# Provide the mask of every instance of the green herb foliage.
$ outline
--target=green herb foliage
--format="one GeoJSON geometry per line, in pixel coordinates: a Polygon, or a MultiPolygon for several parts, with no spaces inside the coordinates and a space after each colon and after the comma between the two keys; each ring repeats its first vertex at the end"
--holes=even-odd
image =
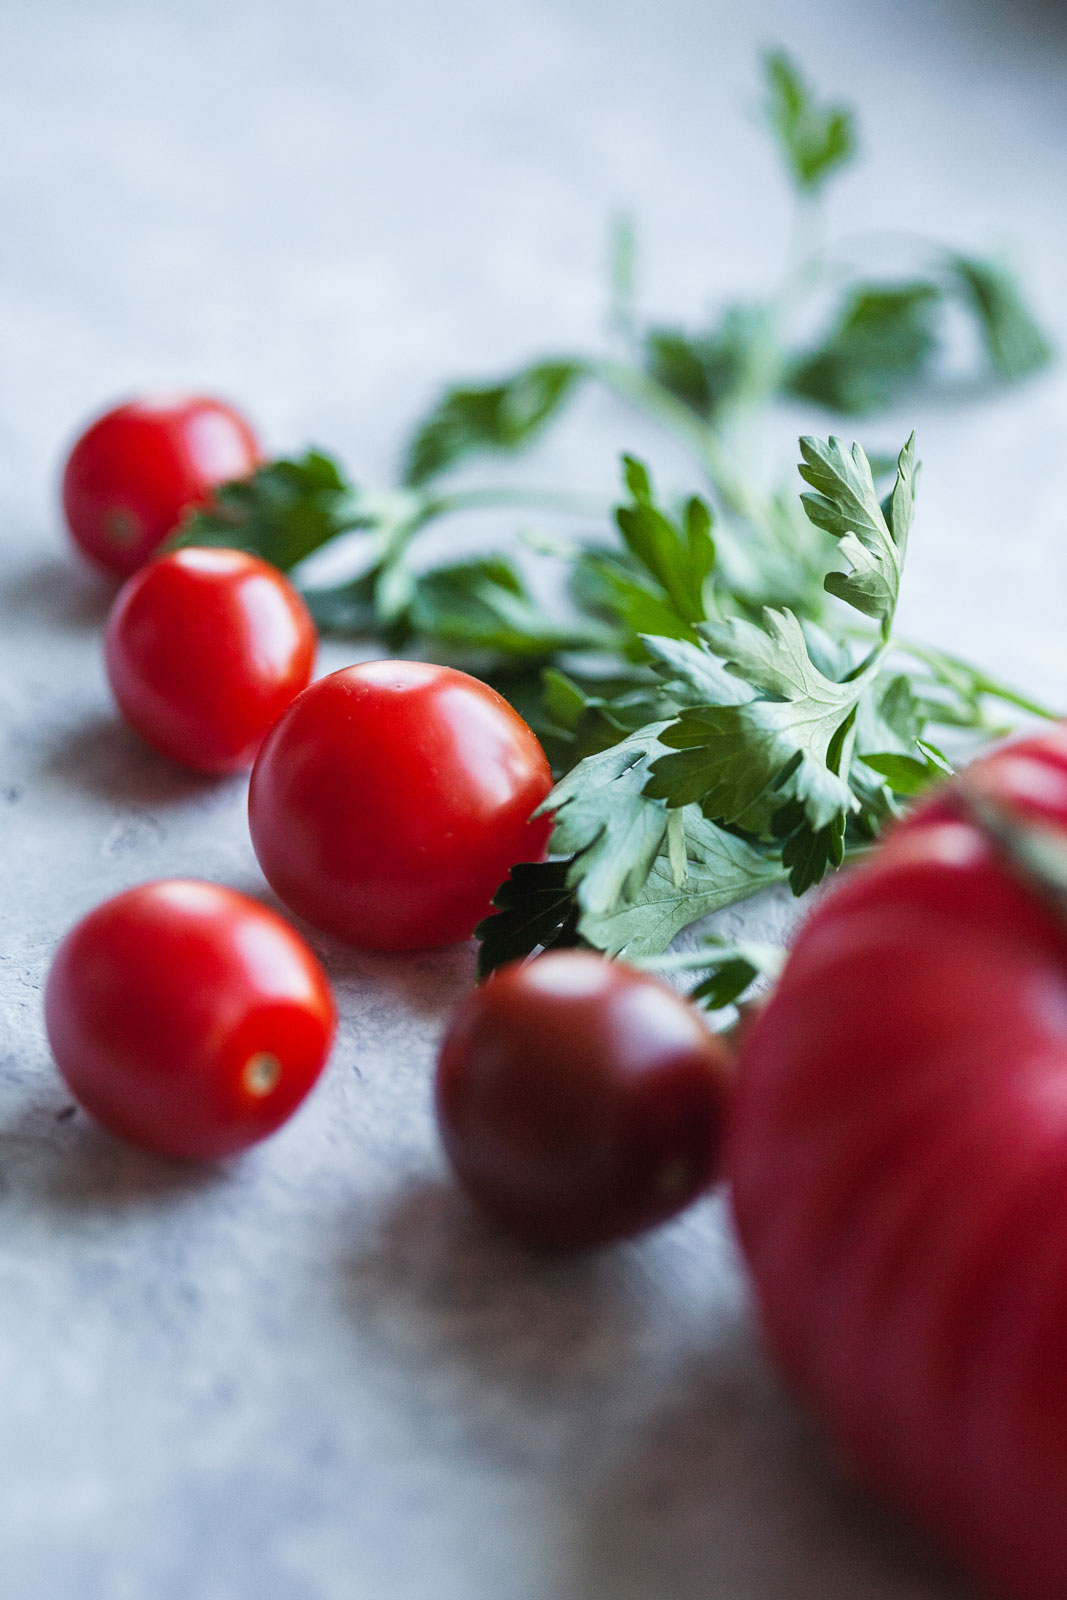
{"type": "Polygon", "coordinates": [[[820,105],[790,58],[781,50],[768,53],[763,60],[767,87],[767,119],[776,136],[788,170],[798,190],[805,194],[817,191],[835,171],[852,159],[856,144],[853,115],[849,107],[842,105],[820,105]]]}
{"type": "MultiPolygon", "coordinates": [[[[227,485],[181,529],[178,542],[239,545],[294,573],[321,628],[372,637],[388,649],[443,656],[492,681],[536,728],[554,765],[552,860],[517,865],[480,930],[482,971],[542,948],[577,943],[642,960],[656,959],[689,923],[783,880],[799,895],[872,842],[905,805],[948,770],[940,730],[982,738],[1044,708],[968,663],[894,633],[918,475],[913,437],[888,461],[833,436],[800,440],[802,494],[741,468],[758,454],[747,437],[782,399],[867,418],[941,383],[948,317],[969,319],[974,373],[986,387],[1021,380],[1048,362],[1051,349],[1006,265],[905,236],[887,253],[885,235],[796,252],[776,291],[726,305],[704,328],[641,320],[637,295],[634,231],[620,223],[613,243],[611,348],[530,361],[502,380],[448,387],[410,436],[400,486],[383,494],[358,486],[323,452],[270,463],[244,482],[227,485]],[[538,484],[473,487],[450,476],[488,452],[511,453],[533,442],[584,385],[599,385],[657,424],[691,456],[696,478],[682,497],[663,493],[644,462],[624,455],[622,498],[609,524],[606,505],[538,484]],[[566,533],[538,557],[514,550],[425,560],[418,535],[450,515],[478,512],[563,516],[566,533]],[[313,557],[337,542],[349,565],[326,580],[313,557]],[[895,277],[881,264],[900,254],[904,263],[895,277]]],[[[851,108],[823,102],[780,50],[764,58],[765,112],[806,237],[826,186],[854,157],[858,138],[851,108]]],[[[764,967],[739,947],[709,958],[701,996],[712,1006],[737,1000],[764,967]]]]}

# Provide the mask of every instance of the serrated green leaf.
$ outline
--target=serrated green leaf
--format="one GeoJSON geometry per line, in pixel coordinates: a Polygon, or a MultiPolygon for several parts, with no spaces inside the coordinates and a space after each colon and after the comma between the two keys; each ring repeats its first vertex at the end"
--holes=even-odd
{"type": "Polygon", "coordinates": [[[636,457],[624,453],[621,459],[625,487],[636,502],[645,503],[652,500],[652,488],[650,476],[647,467],[636,457]]]}
{"type": "Polygon", "coordinates": [[[531,441],[568,398],[585,370],[583,362],[566,359],[535,363],[501,383],[482,387],[457,387],[447,390],[416,430],[408,449],[403,482],[412,486],[422,485],[472,454],[487,450],[513,450],[531,441]]]}
{"type": "Polygon", "coordinates": [[[690,334],[675,328],[651,328],[645,336],[645,368],[653,379],[704,420],[710,420],[730,406],[748,399],[761,399],[776,389],[783,359],[778,343],[773,316],[767,306],[741,304],[727,307],[717,327],[705,333],[690,334]]]}
{"type": "Polygon", "coordinates": [[[491,555],[435,568],[419,575],[414,581],[408,608],[409,627],[415,635],[433,641],[515,657],[544,657],[556,651],[595,648],[610,642],[607,632],[577,620],[551,617],[532,596],[514,564],[501,555],[491,555]]]}
{"type": "Polygon", "coordinates": [[[981,339],[993,369],[1004,380],[1017,380],[1045,367],[1051,358],[1053,348],[1026,305],[1014,275],[1001,263],[958,254],[948,256],[949,271],[960,298],[975,318],[981,339]]]}
{"type": "Polygon", "coordinates": [[[695,948],[681,953],[674,962],[667,956],[666,963],[691,970],[707,969],[708,976],[690,991],[690,1000],[704,1004],[709,1010],[720,1010],[741,1000],[758,978],[776,979],[782,970],[787,953],[783,948],[749,941],[735,941],[712,935],[695,948]]]}
{"type": "Polygon", "coordinates": [[[921,759],[906,753],[884,752],[863,755],[862,759],[867,766],[885,778],[895,793],[910,798],[923,793],[952,773],[952,766],[937,748],[923,741],[916,740],[914,747],[919,751],[921,759]]]}
{"type": "Polygon", "coordinates": [[[359,636],[377,632],[382,626],[376,602],[378,569],[374,568],[342,585],[303,590],[303,597],[320,631],[359,636]]]}
{"type": "Polygon", "coordinates": [[[800,801],[813,829],[821,829],[856,806],[847,782],[828,763],[834,740],[852,719],[869,677],[864,673],[842,684],[826,679],[812,663],[800,625],[791,613],[764,611],[763,628],[739,619],[702,629],[728,670],[770,698],[751,698],[740,704],[699,706],[687,710],[659,734],[660,742],[676,752],[655,758],[645,792],[672,805],[700,803],[709,817],[759,833],[766,830],[770,817],[789,796],[800,801]]]}
{"type": "Polygon", "coordinates": [[[681,638],[696,639],[695,629],[679,617],[658,586],[617,555],[601,550],[590,550],[582,553],[575,565],[569,586],[571,596],[580,609],[605,621],[620,624],[633,645],[639,635],[646,633],[681,638]]]}
{"type": "Polygon", "coordinates": [[[703,706],[711,704],[739,704],[753,697],[753,690],[728,670],[722,661],[705,646],[685,640],[656,636],[642,635],[641,640],[656,672],[670,691],[671,698],[681,706],[703,706]]]}
{"type": "Polygon", "coordinates": [[[765,608],[761,615],[761,626],[738,617],[720,623],[708,622],[700,631],[728,672],[765,694],[795,701],[810,699],[826,705],[851,704],[855,697],[852,687],[832,682],[817,669],[810,656],[804,630],[792,612],[765,608]]]}
{"type": "Polygon", "coordinates": [[[661,725],[654,724],[618,742],[609,749],[586,758],[555,786],[541,810],[554,814],[555,824],[550,843],[552,854],[577,856],[575,881],[580,880],[579,898],[584,912],[597,913],[613,910],[621,899],[631,900],[639,892],[666,838],[667,807],[646,797],[643,792],[651,761],[658,748],[657,734],[661,725]]]}
{"type": "Polygon", "coordinates": [[[914,512],[916,486],[919,466],[915,459],[915,435],[913,430],[897,458],[895,480],[890,493],[882,503],[883,515],[903,565],[914,512]]]}
{"type": "Polygon", "coordinates": [[[772,831],[780,841],[782,863],[788,874],[791,892],[798,898],[821,881],[827,872],[841,865],[844,855],[846,820],[844,813],[840,813],[823,827],[813,826],[802,805],[794,799],[781,809],[772,820],[772,831]]]}
{"type": "Polygon", "coordinates": [[[793,365],[785,381],[790,392],[846,414],[863,415],[884,409],[898,401],[904,391],[926,376],[938,349],[937,326],[944,292],[937,283],[925,281],[896,285],[857,285],[851,288],[833,324],[816,347],[793,365]]]}
{"type": "Polygon", "coordinates": [[[852,110],[844,105],[819,105],[794,64],[783,50],[766,53],[763,63],[767,92],[766,113],[795,186],[803,193],[816,192],[830,176],[851,158],[855,150],[855,137],[852,110]]]}
{"type": "Polygon", "coordinates": [[[760,975],[758,968],[743,957],[726,958],[710,975],[689,992],[690,1001],[703,1003],[709,1010],[721,1010],[742,998],[760,975]]]}
{"type": "Polygon", "coordinates": [[[688,501],[679,520],[671,520],[654,502],[651,481],[646,468],[632,457],[624,457],[624,475],[634,503],[616,508],[616,521],[630,555],[661,590],[680,622],[689,627],[706,617],[705,586],[715,563],[715,547],[710,533],[712,516],[705,503],[695,496],[688,501]]]}
{"type": "Polygon", "coordinates": [[[554,668],[547,668],[542,675],[542,699],[545,712],[555,727],[572,734],[576,733],[581,717],[589,702],[589,697],[578,684],[564,673],[554,668]]]}
{"type": "Polygon", "coordinates": [[[801,455],[800,474],[817,492],[801,495],[809,520],[839,539],[839,549],[850,565],[850,572],[832,572],[823,580],[826,590],[864,614],[877,619],[887,630],[897,603],[914,491],[914,434],[899,456],[897,481],[889,499],[892,529],[879,500],[866,455],[857,442],[848,450],[837,437],[824,442],[807,435],[800,440],[801,455]]]}
{"type": "Polygon", "coordinates": [[[913,751],[916,739],[923,725],[923,709],[913,692],[910,678],[901,672],[886,672],[878,675],[870,692],[863,695],[858,703],[855,729],[856,749],[863,751],[873,750],[905,754],[913,751]]]}
{"type": "Polygon", "coordinates": [[[376,520],[336,462],[322,451],[309,450],[303,457],[270,461],[246,478],[226,483],[217,488],[210,504],[187,515],[170,546],[210,546],[247,550],[286,572],[345,531],[373,525],[376,520]]]}
{"type": "Polygon", "coordinates": [[[569,861],[546,861],[516,864],[494,897],[493,904],[498,911],[479,922],[474,936],[481,941],[478,956],[478,976],[482,979],[502,964],[524,958],[540,948],[564,948],[581,942],[576,930],[577,901],[568,883],[569,861]]]}
{"type": "MultiPolygon", "coordinates": [[[[662,851],[653,861],[641,888],[609,910],[580,912],[578,926],[582,939],[610,954],[636,959],[661,954],[681,930],[702,918],[781,880],[784,875],[777,857],[764,854],[745,841],[711,823],[695,807],[683,812],[687,858],[686,880],[679,886],[667,854],[662,851]]],[[[580,860],[570,869],[574,876],[580,866],[580,860]]],[[[575,883],[581,900],[581,882],[575,883]]]]}

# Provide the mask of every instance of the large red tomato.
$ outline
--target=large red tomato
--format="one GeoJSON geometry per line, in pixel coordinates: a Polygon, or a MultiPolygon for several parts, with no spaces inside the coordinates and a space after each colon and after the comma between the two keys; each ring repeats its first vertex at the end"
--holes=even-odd
{"type": "Polygon", "coordinates": [[[229,405],[206,396],[134,400],[114,408],[96,420],[75,443],[63,472],[62,497],[67,523],[74,542],[94,564],[124,577],[137,570],[177,526],[186,510],[205,503],[220,483],[250,475],[260,460],[259,445],[247,421],[229,405]]]}
{"type": "Polygon", "coordinates": [[[465,939],[489,910],[492,895],[515,863],[542,857],[551,827],[549,818],[530,819],[553,785],[549,765],[534,734],[501,696],[480,681],[451,668],[408,661],[378,661],[352,666],[318,681],[297,698],[267,737],[253,770],[248,802],[253,845],[266,877],[285,904],[316,926],[354,945],[384,949],[422,948],[465,939]]]}
{"type": "Polygon", "coordinates": [[[874,861],[827,898],[803,927],[779,986],[743,1044],[728,1153],[737,1221],[773,1346],[794,1383],[826,1420],[857,1471],[940,1532],[994,1591],[1017,1600],[1064,1600],[1067,1588],[1067,926],[1054,880],[1067,858],[1067,732],[1060,730],[992,754],[921,809],[885,841],[874,861]],[[1056,857],[1041,889],[1040,856],[1050,845],[1056,857]]]}
{"type": "Polygon", "coordinates": [[[164,880],[129,889],[91,911],[60,943],[48,978],[45,1001],[47,1029],[55,1060],[76,1098],[98,1121],[129,1141],[169,1156],[214,1160],[272,1134],[290,1115],[316,1082],[328,1055],[335,1028],[335,1011],[327,978],[307,945],[280,917],[255,901],[219,885],[191,880],[164,880]]]}
{"type": "Polygon", "coordinates": [[[155,559],[128,580],[115,601],[106,627],[105,652],[109,682],[124,716],[149,744],[173,759],[205,773],[227,773],[250,767],[267,732],[293,698],[308,685],[314,662],[317,635],[305,603],[279,571],[251,555],[234,550],[186,548],[155,559]]]}

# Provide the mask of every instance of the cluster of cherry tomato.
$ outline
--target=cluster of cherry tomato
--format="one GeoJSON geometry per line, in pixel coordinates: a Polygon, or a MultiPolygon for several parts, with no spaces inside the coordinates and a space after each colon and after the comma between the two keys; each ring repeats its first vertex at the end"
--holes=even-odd
{"type": "MultiPolygon", "coordinates": [[[[789,1379],[820,1414],[854,1468],[944,1537],[983,1581],[1011,1600],[1062,1600],[1067,1591],[1067,1414],[1063,1351],[1067,1347],[1067,728],[996,751],[922,805],[805,923],[779,986],[741,1042],[737,1070],[693,1009],[654,978],[587,952],[563,952],[505,969],[461,1001],[442,1044],[435,1098],[445,1150],[472,1196],[521,1234],[552,1246],[601,1244],[667,1218],[707,1187],[723,1163],[768,1336],[789,1379]]],[[[466,938],[510,866],[545,849],[550,771],[533,734],[493,691],[460,673],[416,662],[354,666],[310,685],[315,631],[299,598],[279,573],[237,552],[184,550],[145,562],[190,505],[257,458],[248,426],[214,401],[122,408],[91,428],[70,457],[64,496],[73,536],[96,562],[131,576],[107,626],[107,665],[118,703],[134,728],[165,754],[214,773],[252,766],[249,816],[255,852],[282,902],[313,925],[358,945],[400,949],[466,938]]],[[[59,946],[46,996],[55,1059],[84,1105],[119,1134],[169,1154],[215,1158],[272,1132],[297,1105],[324,1065],[335,1023],[329,984],[303,939],[272,911],[219,885],[177,880],[134,888],[95,910],[59,946]]]]}
{"type": "MultiPolygon", "coordinates": [[[[101,417],[76,443],[64,472],[63,501],[72,537],[91,562],[126,579],[107,620],[106,669],[119,710],[141,737],[168,758],[212,775],[251,769],[248,812],[252,843],[267,880],[286,907],[315,927],[356,946],[399,951],[468,939],[512,865],[544,856],[552,819],[537,814],[553,783],[537,737],[495,691],[458,670],[414,661],[369,661],[311,683],[317,638],[306,604],[281,572],[242,551],[194,547],[160,551],[190,508],[207,503],[220,482],[252,472],[260,458],[253,431],[235,411],[213,399],[125,404],[101,417]]],[[[437,1115],[452,1165],[475,1198],[527,1237],[554,1245],[590,1245],[630,1233],[670,1216],[705,1189],[717,1172],[727,1055],[695,1011],[655,978],[588,953],[562,953],[504,971],[464,999],[444,1041],[437,1078],[437,1115]]],[[[46,1019],[54,1057],[76,1097],[116,1133],[164,1155],[211,1160],[269,1135],[295,1110],[323,1070],[337,1023],[329,982],[305,940],[276,913],[226,887],[189,879],[151,883],[126,891],[90,913],[59,945],[46,990],[46,1019]]]]}

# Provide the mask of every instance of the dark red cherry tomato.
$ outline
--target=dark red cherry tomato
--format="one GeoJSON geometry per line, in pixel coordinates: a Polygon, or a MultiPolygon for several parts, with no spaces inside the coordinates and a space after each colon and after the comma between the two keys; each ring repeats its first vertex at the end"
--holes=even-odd
{"type": "Polygon", "coordinates": [[[265,736],[285,708],[310,680],[316,648],[316,630],[304,602],[280,572],[257,558],[236,550],[188,548],[155,559],[127,581],[115,602],[107,626],[105,650],[109,681],[123,715],[148,743],[176,761],[208,773],[226,773],[250,767],[265,736]]]}
{"type": "Polygon", "coordinates": [[[589,952],[565,951],[505,967],[460,1002],[443,1042],[436,1080],[436,1113],[446,1151],[462,1183],[482,1206],[528,1240],[555,1247],[590,1246],[621,1238],[668,1219],[694,1200],[717,1176],[721,1128],[732,1073],[726,1046],[710,1032],[694,1008],[657,979],[589,952]]]}
{"type": "Polygon", "coordinates": [[[305,943],[275,912],[223,886],[190,880],[164,880],[130,889],[93,910],[64,938],[56,953],[46,987],[46,1024],[54,1057],[73,1094],[96,1119],[127,1140],[164,1155],[202,1159],[221,1158],[271,1134],[290,1116],[317,1080],[330,1050],[336,1013],[326,976],[305,943]]]}
{"type": "Polygon", "coordinates": [[[216,399],[200,397],[137,400],[118,406],[95,421],[74,445],[63,473],[62,499],[69,530],[78,548],[98,566],[124,577],[137,570],[179,524],[186,509],[206,503],[219,483],[249,475],[260,461],[259,445],[248,423],[233,408],[216,399]]]}
{"type": "Polygon", "coordinates": [[[466,939],[489,909],[492,895],[516,862],[541,859],[551,827],[550,818],[530,818],[552,787],[550,768],[536,737],[505,700],[485,684],[452,668],[406,661],[354,665],[318,681],[297,698],[268,735],[252,773],[249,815],[253,845],[266,877],[287,906],[316,926],[356,946],[408,950],[466,939]]]}

